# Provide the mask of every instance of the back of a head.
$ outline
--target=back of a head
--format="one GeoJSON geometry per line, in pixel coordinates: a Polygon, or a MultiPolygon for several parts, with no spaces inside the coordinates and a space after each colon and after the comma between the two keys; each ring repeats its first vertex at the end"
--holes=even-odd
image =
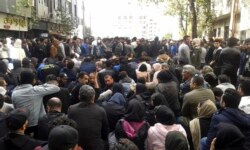
{"type": "Polygon", "coordinates": [[[133,99],[129,101],[128,105],[127,110],[124,116],[124,119],[130,122],[141,122],[144,118],[145,111],[144,108],[143,104],[138,100],[137,99],[133,99]]]}
{"type": "Polygon", "coordinates": [[[184,65],[183,67],[183,71],[185,71],[191,74],[192,76],[195,72],[196,71],[194,66],[187,64],[189,65],[184,65]]]}
{"type": "Polygon", "coordinates": [[[168,150],[187,150],[189,149],[188,142],[186,138],[181,132],[177,131],[170,131],[167,135],[165,139],[165,149],[168,150]]]}
{"type": "Polygon", "coordinates": [[[22,41],[20,39],[16,39],[14,45],[15,48],[22,48],[22,41]]]}
{"type": "Polygon", "coordinates": [[[233,108],[237,109],[241,100],[241,96],[240,95],[236,90],[229,88],[228,89],[227,88],[222,96],[222,102],[226,103],[225,104],[225,107],[233,108]]]}
{"type": "Polygon", "coordinates": [[[216,150],[218,149],[219,150],[232,149],[243,150],[243,148],[245,141],[245,137],[243,133],[241,132],[239,128],[232,124],[226,123],[219,123],[217,126],[218,131],[217,132],[216,138],[215,145],[214,144],[216,150]]]}
{"type": "Polygon", "coordinates": [[[175,121],[175,116],[173,111],[171,109],[164,105],[160,105],[156,107],[155,110],[155,114],[157,122],[161,123],[165,125],[172,125],[174,124],[176,120],[175,121]]]}
{"type": "Polygon", "coordinates": [[[217,110],[216,106],[213,101],[209,100],[205,100],[207,101],[200,102],[198,106],[198,111],[197,109],[198,117],[201,118],[211,118],[212,116],[217,110]]]}
{"type": "Polygon", "coordinates": [[[91,86],[87,85],[82,85],[79,91],[79,95],[81,103],[82,102],[91,103],[92,99],[93,101],[95,96],[95,91],[91,86]]]}
{"type": "Polygon", "coordinates": [[[6,122],[6,126],[7,126],[9,130],[14,131],[16,131],[20,129],[26,122],[29,116],[29,110],[28,110],[24,108],[18,108],[10,112],[5,120],[6,122]]]}
{"type": "Polygon", "coordinates": [[[67,64],[67,68],[69,69],[73,69],[74,67],[74,62],[70,60],[67,64]]]}
{"type": "Polygon", "coordinates": [[[35,77],[34,73],[29,70],[23,70],[20,75],[20,84],[33,84],[33,82],[35,78],[35,77]]]}
{"type": "Polygon", "coordinates": [[[192,78],[192,82],[198,86],[203,86],[204,84],[204,79],[201,75],[195,74],[192,78]]]}
{"type": "Polygon", "coordinates": [[[227,46],[229,47],[233,47],[238,45],[238,41],[240,40],[234,37],[230,37],[227,42],[227,46]]]}
{"type": "Polygon", "coordinates": [[[218,76],[218,79],[220,83],[231,83],[230,79],[227,75],[223,74],[222,74],[218,76]]]}
{"type": "Polygon", "coordinates": [[[158,93],[154,93],[151,97],[151,101],[152,100],[154,106],[165,105],[165,106],[169,106],[168,102],[163,94],[156,92],[158,93]]]}
{"type": "Polygon", "coordinates": [[[112,150],[139,150],[137,146],[131,141],[128,139],[122,138],[120,139],[119,139],[118,143],[115,144],[112,150]]]}
{"type": "Polygon", "coordinates": [[[48,74],[50,75],[46,76],[46,82],[55,81],[57,81],[57,77],[53,74],[48,74]]]}
{"type": "Polygon", "coordinates": [[[147,66],[144,64],[142,64],[139,68],[138,70],[142,72],[148,71],[147,70],[147,66]]]}
{"type": "Polygon", "coordinates": [[[47,107],[50,107],[50,109],[61,108],[62,107],[62,103],[60,99],[56,97],[52,97],[52,98],[48,100],[47,105],[47,107]]]}
{"type": "Polygon", "coordinates": [[[48,146],[50,150],[67,150],[72,149],[77,146],[78,140],[78,131],[75,129],[67,125],[60,125],[55,127],[50,131],[48,139],[48,146]]]}
{"type": "Polygon", "coordinates": [[[170,71],[166,70],[163,70],[159,72],[157,76],[157,80],[158,79],[160,83],[164,83],[169,82],[174,80],[173,77],[172,73],[170,71]]]}
{"type": "Polygon", "coordinates": [[[13,65],[14,69],[16,69],[21,68],[22,64],[22,62],[20,60],[16,59],[17,60],[13,60],[13,65]]]}

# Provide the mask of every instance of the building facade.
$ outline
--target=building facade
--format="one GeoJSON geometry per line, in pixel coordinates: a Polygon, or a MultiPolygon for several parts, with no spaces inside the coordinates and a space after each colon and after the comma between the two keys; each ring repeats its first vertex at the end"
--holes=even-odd
{"type": "Polygon", "coordinates": [[[235,32],[234,37],[238,38],[242,41],[246,39],[246,38],[250,38],[250,0],[214,0],[214,8],[216,17],[214,23],[214,29],[213,36],[216,37],[220,37],[226,39],[230,37],[231,36],[230,32],[232,31],[233,27],[235,28],[235,32]],[[233,8],[236,1],[237,5],[237,11],[233,12],[233,8]],[[233,23],[232,18],[232,13],[235,13],[235,20],[233,23]]]}
{"type": "Polygon", "coordinates": [[[50,35],[54,35],[67,37],[75,35],[83,39],[84,25],[84,0],[11,0],[0,0],[0,32],[0,37],[4,37],[8,36],[24,38],[43,37],[47,37],[50,35]],[[23,6],[24,2],[28,1],[27,2],[27,6],[23,6]]]}

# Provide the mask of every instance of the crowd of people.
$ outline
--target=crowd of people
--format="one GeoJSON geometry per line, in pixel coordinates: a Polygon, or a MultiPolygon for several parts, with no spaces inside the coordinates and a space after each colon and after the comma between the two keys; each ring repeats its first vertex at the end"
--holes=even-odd
{"type": "Polygon", "coordinates": [[[225,41],[220,38],[212,38],[208,40],[196,38],[192,39],[186,35],[181,41],[167,40],[160,41],[157,36],[152,42],[144,39],[118,37],[105,39],[89,37],[82,39],[75,37],[69,40],[62,37],[40,38],[31,40],[25,39],[15,39],[10,38],[0,39],[0,150],[125,150],[213,150],[230,149],[245,150],[250,149],[250,39],[246,39],[241,46],[238,39],[232,37],[225,41]]]}

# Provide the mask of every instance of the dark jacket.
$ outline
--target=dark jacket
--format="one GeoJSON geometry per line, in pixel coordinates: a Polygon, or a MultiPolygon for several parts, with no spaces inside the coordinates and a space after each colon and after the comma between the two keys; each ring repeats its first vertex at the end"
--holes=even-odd
{"type": "Polygon", "coordinates": [[[240,63],[240,51],[237,49],[229,47],[226,48],[221,51],[221,53],[219,59],[219,64],[221,68],[221,74],[224,74],[230,77],[232,84],[236,86],[237,82],[237,71],[239,67],[240,63]]]}
{"type": "Polygon", "coordinates": [[[5,120],[5,119],[7,116],[5,113],[1,112],[0,113],[0,138],[4,137],[6,134],[7,136],[7,134],[9,130],[6,125],[5,120]]]}
{"type": "Polygon", "coordinates": [[[39,119],[38,124],[38,128],[37,139],[47,141],[48,139],[49,132],[50,130],[49,123],[55,119],[59,117],[64,115],[65,114],[55,111],[51,112],[46,114],[46,115],[39,119]]]}
{"type": "Polygon", "coordinates": [[[119,94],[114,94],[107,102],[103,102],[103,105],[105,110],[107,114],[108,121],[110,126],[110,131],[113,131],[115,128],[117,122],[124,116],[125,112],[125,107],[126,103],[125,98],[121,95],[123,94],[117,93],[119,94]]]}
{"type": "Polygon", "coordinates": [[[83,149],[90,150],[100,150],[104,149],[104,141],[107,141],[109,130],[108,122],[106,114],[104,109],[95,104],[90,104],[85,102],[81,102],[76,104],[69,107],[68,114],[68,118],[72,119],[73,120],[78,124],[79,138],[79,146],[83,147],[83,149]]]}
{"type": "Polygon", "coordinates": [[[55,97],[59,98],[61,100],[62,104],[62,112],[67,114],[68,109],[70,105],[70,94],[67,88],[60,88],[60,91],[56,93],[48,95],[43,98],[44,104],[45,107],[47,103],[50,98],[55,97]]]}
{"type": "Polygon", "coordinates": [[[178,91],[179,91],[177,83],[173,81],[165,83],[159,83],[156,88],[156,91],[163,94],[165,97],[169,105],[169,106],[175,114],[176,115],[178,115],[178,113],[180,110],[180,105],[178,97],[178,91]]]}
{"type": "Polygon", "coordinates": [[[35,147],[45,144],[45,142],[41,141],[35,140],[25,135],[18,134],[14,133],[10,133],[5,137],[0,139],[0,149],[3,150],[34,150],[35,147]]]}
{"type": "Polygon", "coordinates": [[[213,139],[214,138],[216,137],[217,129],[217,125],[222,122],[223,123],[229,123],[234,125],[240,129],[242,133],[246,136],[246,140],[245,147],[248,148],[250,147],[250,115],[246,114],[243,112],[237,109],[229,108],[225,108],[227,109],[222,109],[213,115],[210,125],[210,128],[207,137],[206,145],[209,146],[207,147],[208,149],[210,145],[213,139]]]}

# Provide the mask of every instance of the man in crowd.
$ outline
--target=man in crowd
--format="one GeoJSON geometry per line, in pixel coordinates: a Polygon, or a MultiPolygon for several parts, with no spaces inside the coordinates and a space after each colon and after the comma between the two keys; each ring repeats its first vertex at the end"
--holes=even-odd
{"type": "Polygon", "coordinates": [[[29,125],[26,131],[27,134],[33,133],[35,138],[37,131],[38,119],[46,114],[43,103],[43,96],[58,92],[60,89],[57,85],[49,84],[46,83],[42,85],[36,86],[32,86],[35,82],[35,76],[32,72],[28,71],[22,71],[20,75],[20,82],[21,84],[14,89],[12,95],[12,101],[15,109],[16,108],[25,108],[29,110],[30,112],[30,116],[28,117],[29,125]]]}
{"type": "Polygon", "coordinates": [[[106,141],[107,143],[109,127],[105,110],[94,103],[95,97],[95,91],[91,86],[87,85],[83,85],[79,90],[79,94],[80,102],[74,105],[70,106],[68,113],[68,117],[73,120],[78,124],[79,130],[78,128],[79,134],[79,140],[78,144],[85,149],[90,150],[99,150],[104,149],[105,145],[106,141]]]}
{"type": "Polygon", "coordinates": [[[189,49],[190,41],[190,36],[186,35],[183,37],[183,41],[182,43],[179,47],[178,51],[178,55],[179,59],[181,59],[185,60],[186,63],[191,64],[190,53],[190,47],[189,49]]]}

